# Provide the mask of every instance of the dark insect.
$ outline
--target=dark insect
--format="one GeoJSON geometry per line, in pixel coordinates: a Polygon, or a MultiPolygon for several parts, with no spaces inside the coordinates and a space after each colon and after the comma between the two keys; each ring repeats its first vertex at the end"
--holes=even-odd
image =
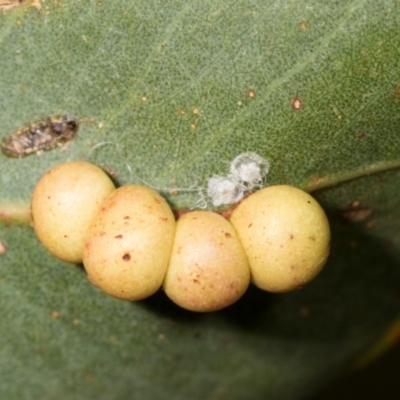
{"type": "Polygon", "coordinates": [[[3,153],[10,157],[22,158],[30,154],[45,150],[48,150],[64,143],[74,138],[78,129],[78,123],[75,118],[68,116],[63,116],[59,117],[49,118],[31,125],[22,127],[14,133],[5,137],[0,145],[3,153]]]}

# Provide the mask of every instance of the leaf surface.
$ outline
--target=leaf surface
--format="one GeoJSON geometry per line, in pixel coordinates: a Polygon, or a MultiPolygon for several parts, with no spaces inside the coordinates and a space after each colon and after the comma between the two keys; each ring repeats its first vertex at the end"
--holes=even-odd
{"type": "Polygon", "coordinates": [[[38,9],[25,3],[0,15],[0,133],[2,137],[45,117],[68,114],[80,119],[79,135],[65,146],[20,159],[0,157],[0,214],[6,222],[0,226],[0,240],[7,249],[0,257],[0,345],[1,395],[8,399],[52,398],[79,399],[189,399],[300,399],[377,340],[399,311],[399,187],[400,65],[400,3],[396,1],[267,1],[256,0],[220,1],[44,1],[38,9]],[[27,210],[33,187],[42,174],[52,166],[67,160],[84,159],[104,167],[121,184],[132,182],[149,184],[159,190],[176,209],[206,205],[205,187],[210,176],[228,174],[230,161],[245,151],[254,151],[271,162],[268,184],[285,183],[311,190],[326,188],[314,193],[330,215],[333,237],[331,258],[322,274],[310,286],[291,294],[271,295],[252,289],[237,304],[222,312],[200,315],[179,310],[160,293],[145,301],[132,304],[111,299],[89,285],[82,270],[55,260],[43,250],[29,227],[8,223],[27,210]],[[179,187],[178,196],[169,193],[179,187]]]}

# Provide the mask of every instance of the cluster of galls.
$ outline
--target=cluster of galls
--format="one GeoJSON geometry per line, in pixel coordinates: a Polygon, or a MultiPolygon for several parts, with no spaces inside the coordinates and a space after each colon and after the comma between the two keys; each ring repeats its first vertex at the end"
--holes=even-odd
{"type": "Polygon", "coordinates": [[[303,286],[315,277],[325,264],[329,253],[330,233],[328,220],[320,205],[308,194],[294,187],[279,185],[262,189],[248,196],[236,206],[228,219],[217,213],[208,211],[193,211],[182,214],[177,221],[167,202],[153,188],[137,185],[126,185],[117,189],[107,175],[95,165],[85,162],[67,162],[51,169],[39,181],[34,191],[31,206],[35,232],[42,243],[54,256],[71,263],[83,263],[90,281],[109,295],[120,299],[133,301],[143,299],[153,294],[162,286],[168,296],[177,304],[189,310],[203,312],[219,310],[232,304],[244,294],[250,281],[262,289],[273,292],[286,292],[303,286]]]}

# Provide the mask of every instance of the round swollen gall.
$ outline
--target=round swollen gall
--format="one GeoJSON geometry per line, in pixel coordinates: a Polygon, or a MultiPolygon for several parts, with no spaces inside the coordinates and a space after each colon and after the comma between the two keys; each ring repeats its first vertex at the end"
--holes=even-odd
{"type": "Polygon", "coordinates": [[[230,220],[237,232],[249,260],[252,282],[260,288],[272,292],[285,292],[300,288],[309,282],[320,272],[327,260],[330,248],[330,232],[329,223],[324,211],[316,200],[307,193],[294,187],[283,185],[277,185],[263,189],[251,195],[241,202],[231,214],[230,220]]]}
{"type": "Polygon", "coordinates": [[[191,311],[204,312],[215,311],[226,307],[234,303],[245,293],[250,281],[250,271],[244,250],[232,225],[221,215],[207,211],[194,211],[183,215],[177,222],[177,228],[169,266],[163,285],[165,292],[170,299],[180,306],[191,311]]]}
{"type": "Polygon", "coordinates": [[[91,163],[80,161],[72,161],[57,165],[45,173],[35,187],[31,201],[31,210],[33,221],[33,225],[36,235],[47,250],[59,259],[72,263],[78,263],[82,262],[83,243],[88,229],[104,198],[115,189],[114,184],[103,170],[91,163]]]}
{"type": "Polygon", "coordinates": [[[151,295],[159,289],[164,279],[170,257],[175,231],[175,218],[165,199],[152,189],[144,186],[136,185],[126,185],[117,189],[104,200],[99,211],[90,227],[86,237],[83,255],[83,263],[89,279],[92,283],[111,296],[124,300],[141,300],[151,295]]]}

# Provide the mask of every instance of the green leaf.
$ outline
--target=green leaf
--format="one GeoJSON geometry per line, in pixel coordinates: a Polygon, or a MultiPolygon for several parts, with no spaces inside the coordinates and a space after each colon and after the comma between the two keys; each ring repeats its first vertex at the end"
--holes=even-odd
{"type": "Polygon", "coordinates": [[[20,159],[0,157],[0,231],[0,242],[5,245],[5,254],[0,255],[0,397],[10,399],[188,399],[300,399],[345,366],[380,337],[399,312],[400,200],[399,196],[400,102],[400,4],[397,0],[279,1],[244,0],[230,1],[71,1],[42,2],[39,10],[26,3],[0,15],[0,135],[4,136],[43,118],[67,114],[80,119],[79,135],[66,146],[20,159]],[[204,204],[207,180],[215,174],[226,175],[233,157],[252,150],[271,162],[268,184],[287,183],[310,190],[325,188],[315,193],[329,214],[333,236],[331,257],[323,273],[307,287],[291,294],[271,295],[253,288],[235,305],[224,311],[199,316],[176,308],[161,292],[146,301],[131,304],[107,297],[89,284],[82,268],[57,261],[41,247],[30,228],[13,222],[27,214],[31,192],[44,171],[63,161],[79,159],[91,161],[108,170],[121,185],[130,182],[147,183],[163,193],[174,208],[188,208],[204,204]],[[169,193],[179,187],[178,196],[169,193]]]}

